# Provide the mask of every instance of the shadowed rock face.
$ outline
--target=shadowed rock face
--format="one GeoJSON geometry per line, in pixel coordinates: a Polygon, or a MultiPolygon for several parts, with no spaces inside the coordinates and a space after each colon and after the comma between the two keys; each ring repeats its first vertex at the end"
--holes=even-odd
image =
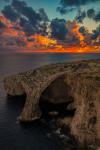
{"type": "MultiPolygon", "coordinates": [[[[21,95],[25,93],[26,93],[26,100],[25,105],[19,117],[20,122],[21,121],[32,121],[40,118],[42,113],[40,108],[39,105],[39,101],[43,99],[39,98],[41,97],[47,101],[54,104],[67,103],[73,102],[72,105],[68,106],[69,108],[67,109],[73,109],[73,106],[76,110],[74,116],[70,119],[70,123],[69,124],[71,131],[71,132],[81,143],[85,142],[89,143],[94,142],[97,140],[100,140],[100,60],[92,60],[90,61],[84,61],[68,63],[59,64],[51,65],[46,66],[32,70],[12,76],[8,77],[4,79],[4,86],[7,93],[8,94],[13,96],[17,95],[21,95]]],[[[67,124],[66,122],[65,120],[65,124],[67,124]]]]}

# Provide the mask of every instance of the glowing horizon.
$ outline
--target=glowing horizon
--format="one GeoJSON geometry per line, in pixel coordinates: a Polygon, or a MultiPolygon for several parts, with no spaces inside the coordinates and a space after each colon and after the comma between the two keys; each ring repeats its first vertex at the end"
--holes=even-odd
{"type": "MultiPolygon", "coordinates": [[[[72,20],[68,20],[56,18],[49,20],[49,16],[48,16],[43,8],[37,11],[34,10],[33,7],[29,7],[27,2],[29,1],[27,0],[24,2],[21,0],[11,0],[13,1],[9,1],[9,5],[5,5],[4,9],[0,12],[0,48],[3,49],[12,49],[16,51],[31,52],[36,53],[40,52],[57,53],[88,53],[92,52],[99,53],[100,51],[100,25],[96,27],[96,29],[92,31],[87,28],[84,24],[84,18],[88,20],[95,19],[95,24],[99,25],[98,24],[100,20],[99,16],[99,12],[97,12],[93,9],[89,9],[85,12],[82,10],[79,11],[77,16],[72,20]],[[87,14],[89,17],[85,16],[87,12],[87,14]]],[[[76,9],[78,4],[73,3],[70,5],[75,5],[76,9]]],[[[86,2],[86,6],[87,4],[89,5],[90,4],[86,2]]],[[[92,28],[93,25],[90,24],[92,28]]]]}

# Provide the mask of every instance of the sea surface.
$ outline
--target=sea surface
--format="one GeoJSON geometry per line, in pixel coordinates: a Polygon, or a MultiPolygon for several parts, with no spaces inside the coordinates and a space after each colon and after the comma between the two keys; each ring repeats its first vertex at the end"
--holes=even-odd
{"type": "Polygon", "coordinates": [[[8,99],[4,90],[3,85],[3,81],[4,77],[31,69],[33,69],[37,67],[53,63],[63,62],[72,61],[83,60],[96,59],[100,59],[100,54],[38,54],[18,53],[14,53],[12,54],[0,54],[0,150],[64,150],[64,148],[61,139],[55,134],[50,130],[50,128],[43,124],[38,121],[38,122],[27,124],[22,124],[18,123],[17,118],[20,113],[22,108],[24,104],[24,101],[19,98],[12,98],[8,99]]]}

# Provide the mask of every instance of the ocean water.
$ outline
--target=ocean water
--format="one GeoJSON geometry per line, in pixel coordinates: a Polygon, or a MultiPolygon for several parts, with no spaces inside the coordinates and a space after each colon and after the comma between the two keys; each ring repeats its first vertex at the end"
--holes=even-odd
{"type": "Polygon", "coordinates": [[[51,130],[46,126],[38,121],[38,122],[26,124],[19,124],[17,120],[17,116],[19,115],[24,104],[24,101],[19,98],[13,98],[8,99],[4,90],[3,85],[3,78],[9,75],[15,74],[21,72],[41,66],[53,63],[71,61],[95,59],[100,59],[100,54],[38,54],[18,53],[15,53],[11,54],[0,54],[0,150],[64,150],[64,148],[61,140],[58,136],[51,132],[51,130]],[[50,136],[47,135],[50,133],[50,136]]]}

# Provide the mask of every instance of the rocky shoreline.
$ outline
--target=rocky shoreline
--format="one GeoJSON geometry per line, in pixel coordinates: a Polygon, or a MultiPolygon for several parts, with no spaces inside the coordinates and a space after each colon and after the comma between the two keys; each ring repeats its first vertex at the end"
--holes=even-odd
{"type": "MultiPolygon", "coordinates": [[[[99,150],[100,138],[100,60],[84,60],[82,61],[74,62],[58,64],[50,65],[39,68],[15,75],[8,77],[4,78],[4,86],[6,91],[8,95],[14,96],[26,94],[26,100],[25,105],[18,119],[22,122],[35,121],[33,120],[41,119],[43,114],[48,116],[56,118],[54,123],[57,129],[62,129],[64,134],[66,134],[66,128],[70,129],[70,135],[72,135],[75,139],[77,141],[82,145],[94,145],[91,150],[95,147],[95,150],[99,150]]],[[[59,133],[60,135],[60,130],[59,133]]]]}

